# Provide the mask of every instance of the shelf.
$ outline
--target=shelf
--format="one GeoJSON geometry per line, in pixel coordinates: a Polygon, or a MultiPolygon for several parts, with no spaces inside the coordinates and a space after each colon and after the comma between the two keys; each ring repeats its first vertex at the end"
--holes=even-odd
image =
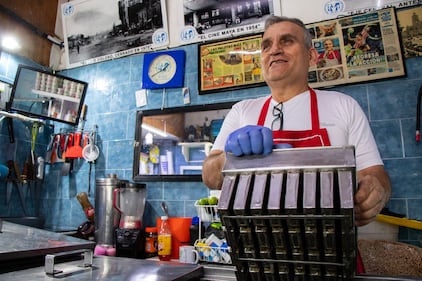
{"type": "Polygon", "coordinates": [[[78,98],[62,95],[52,93],[38,90],[33,89],[32,92],[39,95],[51,98],[63,100],[68,101],[75,103],[79,103],[80,99],[78,98]]]}
{"type": "Polygon", "coordinates": [[[205,154],[207,157],[209,153],[213,144],[210,142],[185,142],[181,143],[178,143],[179,146],[181,146],[183,156],[188,163],[190,161],[189,154],[189,150],[192,148],[199,148],[203,147],[204,149],[205,154]]]}

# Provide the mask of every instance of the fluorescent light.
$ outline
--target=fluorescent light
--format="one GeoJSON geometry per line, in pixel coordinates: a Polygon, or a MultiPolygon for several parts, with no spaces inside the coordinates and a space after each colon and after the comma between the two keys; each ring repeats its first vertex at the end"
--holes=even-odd
{"type": "Polygon", "coordinates": [[[165,131],[158,129],[146,124],[142,124],[142,126],[141,127],[153,133],[155,133],[163,137],[167,137],[168,135],[165,131]]]}
{"type": "Polygon", "coordinates": [[[12,50],[20,49],[20,46],[17,40],[13,37],[9,36],[5,36],[2,41],[2,46],[7,49],[12,50]]]}

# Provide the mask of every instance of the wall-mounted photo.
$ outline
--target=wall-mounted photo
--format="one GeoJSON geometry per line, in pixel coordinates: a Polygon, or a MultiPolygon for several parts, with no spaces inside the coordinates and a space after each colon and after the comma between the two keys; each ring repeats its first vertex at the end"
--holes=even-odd
{"type": "Polygon", "coordinates": [[[280,4],[278,1],[263,0],[251,1],[225,0],[227,1],[207,0],[183,0],[183,4],[184,22],[185,26],[181,37],[182,43],[188,43],[200,41],[205,41],[216,40],[230,37],[256,33],[263,31],[265,19],[272,14],[281,15],[280,4]],[[192,34],[192,27],[195,29],[194,34],[192,34]]]}
{"type": "Polygon", "coordinates": [[[167,28],[167,21],[165,1],[155,0],[134,1],[112,0],[80,0],[65,3],[61,7],[61,11],[63,22],[63,28],[65,39],[65,47],[67,63],[68,67],[74,67],[104,61],[151,50],[151,48],[169,45],[169,38],[167,28]]]}
{"type": "Polygon", "coordinates": [[[345,17],[338,19],[315,23],[307,25],[313,37],[313,45],[318,52],[318,59],[315,65],[310,66],[308,80],[312,87],[322,87],[380,79],[391,77],[400,76],[405,74],[399,35],[395,12],[394,8],[388,8],[369,13],[345,17]]]}
{"type": "Polygon", "coordinates": [[[228,90],[255,86],[265,84],[261,72],[260,48],[262,39],[260,34],[236,39],[217,42],[200,44],[199,47],[199,79],[199,93],[204,94],[228,90]]]}
{"type": "Polygon", "coordinates": [[[397,19],[401,32],[400,31],[403,47],[403,53],[406,58],[411,57],[422,56],[422,6],[406,9],[402,9],[397,12],[397,19]]]}

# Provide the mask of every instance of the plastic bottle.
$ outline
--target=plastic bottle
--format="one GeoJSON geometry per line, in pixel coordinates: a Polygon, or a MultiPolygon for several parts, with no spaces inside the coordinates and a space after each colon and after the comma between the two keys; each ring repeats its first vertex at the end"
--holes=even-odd
{"type": "Polygon", "coordinates": [[[205,231],[204,227],[201,222],[201,229],[200,227],[200,221],[198,216],[196,216],[192,218],[192,222],[190,228],[190,245],[194,246],[195,242],[200,238],[203,238],[199,236],[203,236],[205,231]],[[201,233],[200,231],[201,230],[201,233]]]}
{"type": "Polygon", "coordinates": [[[169,261],[171,258],[171,243],[172,237],[170,228],[168,222],[168,217],[166,216],[162,216],[161,219],[161,224],[158,233],[158,255],[160,260],[163,261],[169,261]]]}
{"type": "Polygon", "coordinates": [[[88,196],[86,192],[82,192],[77,194],[77,198],[81,205],[84,211],[86,216],[89,221],[94,222],[95,210],[94,208],[90,202],[88,196]]]}
{"type": "Polygon", "coordinates": [[[146,227],[145,230],[146,234],[145,243],[145,257],[148,258],[154,257],[157,256],[157,238],[158,236],[156,227],[146,227]]]}

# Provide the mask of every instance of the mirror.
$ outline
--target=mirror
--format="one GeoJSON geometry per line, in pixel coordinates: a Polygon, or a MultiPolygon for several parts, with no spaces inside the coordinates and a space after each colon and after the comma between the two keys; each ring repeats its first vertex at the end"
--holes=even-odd
{"type": "Polygon", "coordinates": [[[6,108],[6,103],[9,101],[12,89],[12,85],[9,84],[4,82],[0,81],[0,110],[5,110],[6,108]]]}
{"type": "Polygon", "coordinates": [[[81,111],[87,88],[87,83],[31,67],[22,65],[19,65],[13,87],[9,105],[7,111],[15,111],[31,117],[39,117],[43,119],[48,119],[74,125],[78,124],[81,111]]]}
{"type": "Polygon", "coordinates": [[[201,181],[202,163],[212,147],[212,144],[219,132],[223,121],[233,103],[223,103],[217,104],[174,108],[162,110],[154,110],[138,111],[137,118],[136,133],[135,131],[136,144],[134,154],[134,166],[133,174],[134,180],[140,180],[157,179],[158,176],[163,179],[170,180],[201,181]]]}

